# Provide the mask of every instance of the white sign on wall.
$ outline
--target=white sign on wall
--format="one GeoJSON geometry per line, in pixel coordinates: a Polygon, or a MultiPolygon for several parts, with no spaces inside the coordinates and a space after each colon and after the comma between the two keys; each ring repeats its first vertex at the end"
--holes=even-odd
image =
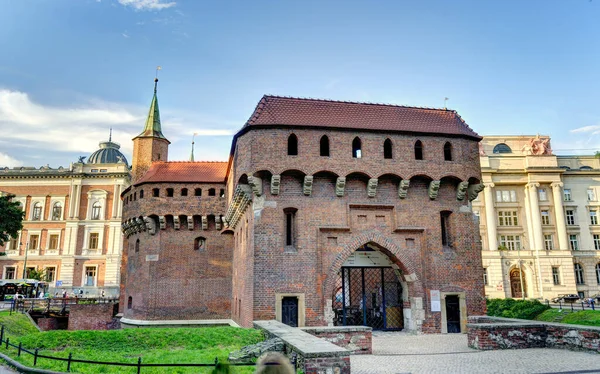
{"type": "Polygon", "coordinates": [[[153,255],[146,255],[146,261],[158,261],[159,259],[159,255],[157,254],[153,255]]]}
{"type": "Polygon", "coordinates": [[[440,312],[441,310],[440,291],[438,290],[430,290],[431,310],[433,312],[440,312]]]}

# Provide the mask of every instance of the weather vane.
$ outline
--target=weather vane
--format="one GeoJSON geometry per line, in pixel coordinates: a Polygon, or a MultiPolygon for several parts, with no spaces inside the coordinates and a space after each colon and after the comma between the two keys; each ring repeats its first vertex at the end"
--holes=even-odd
{"type": "Polygon", "coordinates": [[[450,98],[446,97],[444,99],[444,109],[448,108],[447,107],[447,102],[449,99],[450,98]]]}

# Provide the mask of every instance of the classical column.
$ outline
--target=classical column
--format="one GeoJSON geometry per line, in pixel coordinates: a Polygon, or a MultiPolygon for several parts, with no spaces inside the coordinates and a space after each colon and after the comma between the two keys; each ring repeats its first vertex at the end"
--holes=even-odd
{"type": "Polygon", "coordinates": [[[488,235],[488,244],[489,250],[497,250],[498,246],[497,241],[497,235],[496,220],[493,197],[492,188],[495,186],[494,183],[484,183],[485,188],[484,191],[484,198],[486,217],[486,227],[488,235]]]}
{"type": "Polygon", "coordinates": [[[551,184],[553,191],[554,206],[556,223],[555,225],[557,233],[559,244],[559,250],[568,250],[567,234],[564,213],[562,201],[562,193],[561,189],[563,186],[563,182],[555,182],[551,184]]]}
{"type": "Polygon", "coordinates": [[[527,227],[528,240],[529,248],[534,248],[535,246],[533,230],[532,231],[533,226],[532,221],[531,206],[529,193],[529,189],[527,186],[524,188],[525,196],[525,200],[524,202],[526,219],[527,227]]]}
{"type": "MultiPolygon", "coordinates": [[[[534,240],[535,249],[538,250],[543,248],[543,236],[541,224],[541,214],[539,206],[538,195],[538,187],[541,185],[538,183],[528,183],[525,187],[529,189],[529,201],[530,201],[532,228],[534,240]]],[[[533,250],[534,248],[529,248],[533,250]]]]}

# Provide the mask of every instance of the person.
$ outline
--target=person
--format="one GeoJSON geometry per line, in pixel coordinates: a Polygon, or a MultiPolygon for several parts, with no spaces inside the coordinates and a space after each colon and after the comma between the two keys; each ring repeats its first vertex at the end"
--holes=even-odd
{"type": "Polygon", "coordinates": [[[281,353],[277,352],[267,352],[258,359],[255,373],[259,374],[294,374],[295,372],[289,360],[286,356],[281,353]]]}

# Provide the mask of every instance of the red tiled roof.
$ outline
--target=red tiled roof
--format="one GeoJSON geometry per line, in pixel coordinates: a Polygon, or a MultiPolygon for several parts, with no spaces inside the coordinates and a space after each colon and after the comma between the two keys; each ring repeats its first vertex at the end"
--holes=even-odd
{"type": "Polygon", "coordinates": [[[154,162],[149,169],[135,185],[146,183],[173,182],[193,182],[220,183],[224,183],[227,170],[228,162],[203,162],[181,161],[173,162],[154,162]]]}
{"type": "Polygon", "coordinates": [[[265,95],[258,104],[254,112],[244,127],[255,126],[275,126],[279,125],[321,127],[369,130],[410,132],[425,133],[434,133],[472,137],[480,139],[479,135],[471,129],[459,115],[453,110],[411,107],[392,105],[312,99],[273,96],[265,95]]]}

